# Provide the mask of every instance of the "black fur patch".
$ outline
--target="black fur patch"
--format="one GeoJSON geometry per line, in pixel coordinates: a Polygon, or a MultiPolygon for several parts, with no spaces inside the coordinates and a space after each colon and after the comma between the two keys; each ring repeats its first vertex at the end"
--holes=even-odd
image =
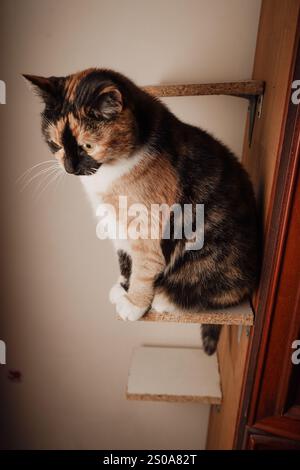
{"type": "Polygon", "coordinates": [[[79,147],[75,138],[72,133],[68,123],[67,123],[62,134],[62,140],[65,152],[64,165],[67,172],[77,175],[86,175],[91,173],[97,170],[101,165],[92,158],[80,147],[79,147]]]}
{"type": "Polygon", "coordinates": [[[131,272],[132,266],[132,262],[131,258],[127,253],[122,250],[118,250],[117,254],[118,254],[119,265],[120,267],[120,271],[121,275],[127,280],[123,283],[121,283],[122,287],[127,291],[128,291],[129,287],[131,272]]]}

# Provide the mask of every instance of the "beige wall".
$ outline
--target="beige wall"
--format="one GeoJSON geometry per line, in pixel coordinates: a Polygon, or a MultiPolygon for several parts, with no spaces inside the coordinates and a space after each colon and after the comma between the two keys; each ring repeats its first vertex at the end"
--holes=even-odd
{"type": "MultiPolygon", "coordinates": [[[[65,74],[90,66],[103,66],[117,69],[141,84],[219,81],[247,79],[251,76],[260,4],[260,0],[46,0],[1,0],[1,78],[7,82],[7,104],[1,106],[2,222],[2,255],[4,302],[2,309],[0,337],[7,343],[7,366],[0,366],[0,382],[2,393],[2,430],[5,442],[16,448],[199,448],[204,448],[209,410],[205,405],[140,402],[126,402],[124,395],[132,347],[145,344],[198,346],[200,342],[199,327],[185,325],[131,324],[116,321],[107,293],[117,277],[117,264],[110,242],[97,240],[95,233],[95,223],[79,182],[75,177],[67,176],[57,186],[49,187],[39,198],[35,198],[35,183],[21,194],[15,180],[27,168],[50,157],[39,133],[39,102],[32,96],[19,73],[65,74]],[[7,380],[8,369],[20,369],[23,375],[21,384],[7,380]]],[[[202,126],[224,140],[237,154],[241,153],[247,103],[235,98],[214,97],[172,99],[167,101],[173,111],[185,120],[202,126]]]]}

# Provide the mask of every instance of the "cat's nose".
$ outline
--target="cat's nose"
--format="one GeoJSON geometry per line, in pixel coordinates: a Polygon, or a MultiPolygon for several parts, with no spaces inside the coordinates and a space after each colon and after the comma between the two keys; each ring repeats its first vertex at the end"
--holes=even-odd
{"type": "Polygon", "coordinates": [[[66,158],[64,160],[64,166],[66,171],[71,174],[75,173],[75,168],[72,161],[70,159],[66,158]]]}

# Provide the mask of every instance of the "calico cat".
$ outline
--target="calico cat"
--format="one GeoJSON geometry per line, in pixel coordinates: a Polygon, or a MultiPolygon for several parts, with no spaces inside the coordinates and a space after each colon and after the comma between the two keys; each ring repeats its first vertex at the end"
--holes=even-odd
{"type": "MultiPolygon", "coordinates": [[[[151,307],[160,312],[188,309],[192,311],[223,308],[237,304],[250,295],[255,288],[258,271],[257,219],[255,199],[248,175],[236,158],[223,144],[201,129],[181,122],[164,104],[144,91],[123,75],[110,70],[93,68],[69,76],[44,78],[39,76],[25,75],[43,99],[45,105],[42,115],[42,132],[50,149],[67,172],[79,176],[95,209],[101,203],[108,203],[116,208],[119,195],[127,196],[130,205],[137,202],[149,208],[153,204],[193,204],[204,204],[204,246],[198,250],[186,250],[187,239],[173,237],[168,238],[115,240],[120,266],[121,275],[116,285],[111,289],[110,297],[122,319],[136,320],[143,316],[151,307]]],[[[203,346],[207,354],[212,354],[216,349],[221,327],[217,325],[202,325],[203,346]]],[[[176,223],[170,214],[172,226],[176,223]]]]}

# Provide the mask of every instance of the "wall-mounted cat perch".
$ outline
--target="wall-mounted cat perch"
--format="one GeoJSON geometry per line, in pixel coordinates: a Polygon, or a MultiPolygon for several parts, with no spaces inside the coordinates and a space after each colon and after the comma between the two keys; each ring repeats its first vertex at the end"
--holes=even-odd
{"type": "Polygon", "coordinates": [[[157,322],[165,322],[193,324],[220,324],[239,325],[252,326],[254,322],[254,315],[249,301],[245,301],[237,306],[214,310],[207,310],[198,312],[178,311],[167,313],[161,313],[151,310],[142,317],[141,317],[139,321],[157,322]]]}
{"type": "Polygon", "coordinates": [[[201,96],[202,95],[228,95],[247,99],[249,102],[249,131],[248,135],[249,147],[251,143],[256,113],[260,118],[262,103],[262,97],[264,92],[265,84],[263,81],[255,80],[250,80],[246,81],[203,84],[189,84],[169,85],[147,86],[142,89],[153,95],[159,97],[201,96]]]}
{"type": "Polygon", "coordinates": [[[207,310],[200,312],[183,312],[159,313],[154,310],[151,310],[142,317],[139,321],[169,322],[180,323],[207,324],[222,324],[241,325],[252,326],[254,317],[252,309],[249,301],[246,301],[236,306],[215,310],[207,310]]]}

